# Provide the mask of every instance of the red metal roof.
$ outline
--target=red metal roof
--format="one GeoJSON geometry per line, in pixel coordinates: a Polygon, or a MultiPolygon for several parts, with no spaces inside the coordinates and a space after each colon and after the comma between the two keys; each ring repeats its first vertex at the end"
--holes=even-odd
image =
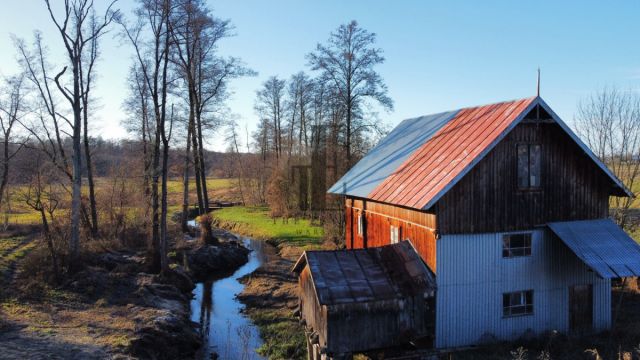
{"type": "Polygon", "coordinates": [[[470,108],[462,109],[445,125],[409,157],[389,176],[376,187],[368,196],[373,200],[419,209],[430,207],[433,201],[461,177],[497,143],[517,121],[534,102],[535,98],[530,98],[470,108]]]}

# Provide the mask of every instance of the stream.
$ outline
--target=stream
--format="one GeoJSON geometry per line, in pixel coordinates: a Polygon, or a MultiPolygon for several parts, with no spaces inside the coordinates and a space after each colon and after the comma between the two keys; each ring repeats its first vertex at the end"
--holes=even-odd
{"type": "Polygon", "coordinates": [[[237,279],[252,272],[264,263],[264,253],[263,248],[264,242],[247,238],[242,241],[248,249],[252,250],[249,256],[248,262],[229,276],[224,278],[197,283],[193,292],[194,296],[191,302],[191,320],[199,324],[200,330],[203,335],[203,345],[197,356],[198,359],[212,359],[212,354],[217,353],[220,359],[239,359],[243,360],[256,359],[264,359],[254,351],[263,344],[258,329],[248,318],[241,313],[244,306],[236,299],[236,294],[240,293],[244,287],[237,279]]]}

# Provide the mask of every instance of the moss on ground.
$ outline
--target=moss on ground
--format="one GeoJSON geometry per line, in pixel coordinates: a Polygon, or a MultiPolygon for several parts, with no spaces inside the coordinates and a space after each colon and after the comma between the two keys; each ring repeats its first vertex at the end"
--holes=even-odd
{"type": "Polygon", "coordinates": [[[250,318],[259,329],[265,343],[256,351],[261,355],[273,359],[301,359],[306,358],[306,340],[297,319],[285,311],[281,310],[267,310],[261,311],[255,310],[249,312],[250,318]]]}

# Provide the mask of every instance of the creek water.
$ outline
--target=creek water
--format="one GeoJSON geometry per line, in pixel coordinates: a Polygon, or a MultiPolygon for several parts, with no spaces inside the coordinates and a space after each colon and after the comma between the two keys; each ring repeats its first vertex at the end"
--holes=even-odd
{"type": "Polygon", "coordinates": [[[210,359],[213,353],[217,353],[220,359],[236,359],[243,360],[264,359],[254,351],[263,344],[257,327],[246,317],[241,312],[244,307],[235,296],[243,290],[244,285],[239,282],[239,278],[252,272],[263,264],[265,257],[263,249],[264,242],[252,239],[244,238],[243,242],[246,247],[252,250],[247,263],[241,267],[228,277],[197,283],[193,293],[194,297],[191,303],[191,320],[198,323],[203,337],[203,346],[199,352],[197,359],[210,359]]]}

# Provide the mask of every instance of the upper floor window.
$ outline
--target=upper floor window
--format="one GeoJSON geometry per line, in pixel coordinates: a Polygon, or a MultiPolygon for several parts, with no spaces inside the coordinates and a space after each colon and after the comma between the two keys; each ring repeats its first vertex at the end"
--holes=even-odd
{"type": "Polygon", "coordinates": [[[507,293],[503,293],[503,316],[508,317],[515,316],[533,314],[533,290],[528,290],[526,291],[522,291],[507,293]]]}
{"type": "Polygon", "coordinates": [[[363,233],[363,215],[361,212],[357,217],[357,231],[358,235],[362,235],[363,233]]]}
{"type": "Polygon", "coordinates": [[[516,234],[507,234],[503,235],[503,239],[502,256],[505,258],[529,256],[531,255],[532,233],[518,233],[516,234]]]}
{"type": "Polygon", "coordinates": [[[517,148],[518,188],[523,189],[538,188],[541,184],[541,146],[537,144],[518,144],[517,148]]]}
{"type": "Polygon", "coordinates": [[[395,226],[391,226],[390,229],[390,242],[391,244],[395,244],[399,242],[400,240],[400,228],[395,226]]]}

